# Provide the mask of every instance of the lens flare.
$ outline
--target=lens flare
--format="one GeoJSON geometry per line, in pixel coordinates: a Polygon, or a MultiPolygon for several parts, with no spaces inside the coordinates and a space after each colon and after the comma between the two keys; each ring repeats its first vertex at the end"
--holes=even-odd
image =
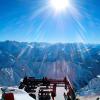
{"type": "Polygon", "coordinates": [[[50,0],[50,5],[51,3],[52,9],[53,7],[56,12],[60,12],[66,10],[70,5],[69,1],[67,0],[50,0]]]}

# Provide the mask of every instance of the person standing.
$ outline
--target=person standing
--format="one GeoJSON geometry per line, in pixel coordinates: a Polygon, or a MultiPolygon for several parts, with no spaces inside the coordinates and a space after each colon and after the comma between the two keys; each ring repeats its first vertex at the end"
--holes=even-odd
{"type": "Polygon", "coordinates": [[[64,99],[67,100],[67,96],[64,91],[64,99]]]}

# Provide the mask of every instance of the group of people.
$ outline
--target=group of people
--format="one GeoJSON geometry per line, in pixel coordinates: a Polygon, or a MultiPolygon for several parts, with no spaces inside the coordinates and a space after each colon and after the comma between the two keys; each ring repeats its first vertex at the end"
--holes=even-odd
{"type": "Polygon", "coordinates": [[[67,100],[73,100],[71,99],[72,97],[72,96],[68,87],[65,89],[64,95],[64,99],[67,100]]]}
{"type": "Polygon", "coordinates": [[[67,100],[71,100],[70,96],[65,93],[64,94],[64,99],[67,100]]]}

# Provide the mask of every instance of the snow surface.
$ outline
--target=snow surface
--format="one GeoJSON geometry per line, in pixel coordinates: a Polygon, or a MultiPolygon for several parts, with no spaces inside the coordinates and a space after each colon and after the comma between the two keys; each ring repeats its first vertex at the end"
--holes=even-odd
{"type": "MultiPolygon", "coordinates": [[[[15,88],[9,88],[9,90],[8,88],[9,92],[14,94],[14,99],[17,100],[36,100],[32,98],[23,90],[22,90],[15,88]]],[[[1,89],[0,92],[0,98],[1,100],[2,93],[1,89]]]]}
{"type": "Polygon", "coordinates": [[[77,98],[79,98],[79,100],[97,100],[98,97],[100,100],[100,96],[82,96],[77,98]]]}
{"type": "Polygon", "coordinates": [[[64,87],[57,87],[57,91],[55,92],[57,92],[57,96],[56,96],[55,100],[65,100],[64,97],[64,91],[66,94],[66,89],[65,91],[64,87]]]}
{"type": "MultiPolygon", "coordinates": [[[[15,88],[10,88],[8,89],[12,94],[13,92],[15,100],[35,100],[35,99],[31,98],[28,94],[29,93],[27,93],[23,90],[15,88]]],[[[65,87],[57,87],[57,92],[56,90],[57,94],[55,98],[55,100],[65,100],[63,95],[65,95],[63,94],[68,92],[63,88],[65,87]]],[[[92,96],[94,95],[89,95],[91,96],[78,96],[76,97],[80,99],[78,100],[95,100],[99,97],[100,99],[100,96],[96,95],[92,96]]],[[[0,97],[2,96],[2,92],[0,89],[0,97]]],[[[39,87],[37,90],[38,93],[39,89],[39,87]]],[[[38,94],[37,92],[36,96],[38,94]]],[[[36,100],[39,100],[37,98],[36,100]]],[[[52,99],[51,98],[51,100],[52,100],[52,99]]],[[[1,98],[0,99],[1,100],[1,98]]]]}
{"type": "Polygon", "coordinates": [[[97,75],[98,78],[100,78],[100,75],[97,75]]]}

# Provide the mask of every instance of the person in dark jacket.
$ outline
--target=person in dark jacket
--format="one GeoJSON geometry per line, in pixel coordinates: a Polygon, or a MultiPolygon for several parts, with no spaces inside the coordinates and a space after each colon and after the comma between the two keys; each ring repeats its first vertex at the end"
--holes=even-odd
{"type": "Polygon", "coordinates": [[[65,92],[64,93],[64,99],[67,100],[67,96],[65,92]]]}
{"type": "Polygon", "coordinates": [[[96,100],[100,100],[99,96],[96,100]]]}

